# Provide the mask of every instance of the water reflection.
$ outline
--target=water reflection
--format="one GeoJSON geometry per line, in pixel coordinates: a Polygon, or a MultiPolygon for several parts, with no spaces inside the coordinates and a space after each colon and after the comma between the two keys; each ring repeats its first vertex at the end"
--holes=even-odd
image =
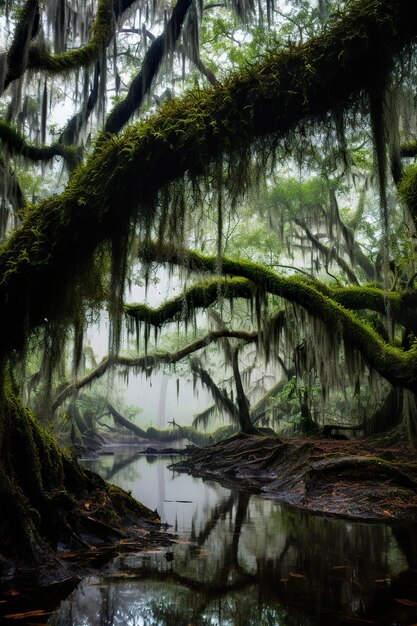
{"type": "Polygon", "coordinates": [[[169,461],[157,457],[151,465],[134,451],[121,450],[113,457],[104,457],[94,462],[94,469],[123,487],[132,490],[134,495],[159,512],[178,532],[182,542],[167,552],[122,555],[113,562],[103,578],[88,578],[81,584],[50,621],[54,625],[94,626],[99,625],[169,625],[279,626],[366,623],[404,626],[417,623],[417,535],[415,526],[395,527],[354,523],[317,517],[244,493],[232,492],[215,483],[202,481],[167,469],[169,461]]]}

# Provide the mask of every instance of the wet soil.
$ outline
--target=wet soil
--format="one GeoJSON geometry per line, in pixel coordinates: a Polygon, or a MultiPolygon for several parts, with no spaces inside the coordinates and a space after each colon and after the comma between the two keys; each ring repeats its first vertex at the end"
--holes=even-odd
{"type": "Polygon", "coordinates": [[[403,442],[386,445],[380,441],[341,441],[328,439],[261,437],[241,435],[208,448],[196,450],[190,458],[173,465],[176,470],[185,471],[200,477],[214,479],[230,487],[248,490],[268,498],[283,501],[312,512],[368,521],[417,521],[417,452],[403,442]]]}

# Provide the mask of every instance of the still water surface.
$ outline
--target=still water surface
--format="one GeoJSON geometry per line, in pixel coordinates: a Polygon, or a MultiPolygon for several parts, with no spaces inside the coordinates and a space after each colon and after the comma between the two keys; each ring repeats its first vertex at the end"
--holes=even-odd
{"type": "Polygon", "coordinates": [[[105,478],[127,490],[149,507],[158,511],[163,521],[171,525],[180,542],[159,552],[122,555],[113,562],[104,575],[85,578],[49,621],[54,626],[306,626],[334,624],[378,624],[386,626],[417,626],[417,525],[389,527],[377,524],[362,524],[310,515],[275,502],[225,488],[214,482],[205,481],[168,469],[171,459],[139,456],[136,448],[118,447],[113,456],[100,457],[84,464],[105,478]]]}

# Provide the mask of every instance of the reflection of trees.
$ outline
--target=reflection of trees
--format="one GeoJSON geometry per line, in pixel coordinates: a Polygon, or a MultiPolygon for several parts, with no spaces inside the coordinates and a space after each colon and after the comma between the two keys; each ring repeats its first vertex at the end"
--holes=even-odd
{"type": "Polygon", "coordinates": [[[248,494],[238,492],[225,497],[211,512],[199,532],[194,531],[190,538],[197,543],[197,548],[188,550],[175,562],[179,565],[174,567],[178,571],[185,572],[187,578],[192,571],[195,557],[199,549],[207,547],[210,553],[210,538],[216,549],[218,558],[204,560],[201,569],[194,574],[194,584],[200,581],[209,596],[212,590],[216,595],[219,589],[229,589],[253,581],[253,577],[239,565],[239,542],[245,520],[247,515],[250,498],[248,494]]]}
{"type": "Polygon", "coordinates": [[[415,526],[398,526],[393,529],[393,535],[395,538],[399,547],[407,560],[410,570],[417,571],[417,535],[415,530],[415,526]]]}
{"type": "Polygon", "coordinates": [[[417,528],[403,526],[393,529],[383,526],[348,523],[338,520],[325,519],[257,500],[244,493],[230,493],[218,502],[198,529],[194,524],[193,545],[178,545],[173,560],[166,561],[164,556],[132,561],[127,556],[120,566],[135,578],[124,581],[113,579],[108,583],[113,589],[111,597],[101,588],[103,606],[97,624],[138,624],[143,622],[132,620],[132,615],[146,617],[144,624],[151,626],[226,624],[236,626],[303,626],[344,624],[363,619],[372,621],[377,615],[380,620],[389,614],[390,620],[376,623],[411,623],[414,608],[399,604],[396,599],[415,597],[417,577],[413,570],[417,561],[417,528]],[[142,594],[141,606],[133,609],[119,589],[137,589],[134,599],[142,594]],[[113,611],[119,621],[106,621],[113,611]]]}
{"type": "Polygon", "coordinates": [[[159,513],[161,520],[165,520],[165,496],[166,492],[165,477],[165,467],[163,464],[159,463],[157,467],[158,492],[158,501],[157,510],[159,513]]]}
{"type": "Polygon", "coordinates": [[[206,522],[202,530],[197,534],[195,533],[195,529],[193,524],[190,540],[197,543],[199,546],[203,545],[217,525],[218,521],[228,513],[230,513],[236,500],[237,496],[233,491],[232,493],[220,503],[215,506],[210,513],[206,522]]]}
{"type": "MultiPolygon", "coordinates": [[[[118,460],[114,462],[111,468],[104,467],[100,469],[100,474],[106,481],[110,481],[120,472],[128,468],[139,458],[144,455],[140,452],[135,452],[131,455],[123,458],[118,457],[117,456],[118,460]]],[[[113,457],[114,459],[117,457],[113,457]]]]}
{"type": "MultiPolygon", "coordinates": [[[[199,593],[199,604],[193,617],[219,610],[220,605],[225,608],[232,597],[239,596],[238,611],[230,623],[237,624],[269,624],[265,615],[260,623],[256,621],[265,607],[269,607],[272,620],[277,619],[276,604],[292,606],[289,615],[279,611],[281,624],[334,624],[336,617],[340,623],[349,622],[353,617],[372,618],[372,611],[382,614],[378,607],[383,606],[392,616],[402,610],[395,598],[401,597],[399,584],[405,585],[404,591],[415,579],[410,568],[417,558],[416,528],[406,527],[392,530],[386,526],[351,524],[338,520],[325,519],[276,506],[276,533],[280,538],[280,548],[272,539],[263,553],[256,553],[256,564],[251,568],[245,568],[243,555],[242,536],[255,531],[250,527],[246,530],[250,499],[247,494],[230,494],[216,506],[199,532],[194,532],[194,538],[200,549],[208,544],[211,536],[216,534],[216,544],[223,543],[216,563],[208,563],[195,574],[192,566],[197,552],[191,548],[181,560],[174,559],[173,568],[164,574],[170,580],[199,593]],[[399,574],[391,571],[390,557],[397,545],[408,555],[410,569],[399,574]],[[229,533],[225,532],[230,514],[234,517],[229,533]],[[295,607],[299,608],[304,614],[291,617],[295,607]],[[250,599],[247,603],[242,601],[241,594],[250,599]],[[247,621],[239,621],[240,613],[247,621]]],[[[399,569],[406,566],[400,555],[396,560],[400,559],[399,569]]],[[[261,518],[260,524],[259,535],[263,531],[261,518]]]]}

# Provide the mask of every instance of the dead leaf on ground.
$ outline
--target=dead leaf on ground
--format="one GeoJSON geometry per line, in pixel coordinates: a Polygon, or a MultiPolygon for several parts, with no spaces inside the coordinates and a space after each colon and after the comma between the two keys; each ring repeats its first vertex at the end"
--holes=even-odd
{"type": "Polygon", "coordinates": [[[32,610],[34,611],[30,611],[21,613],[8,614],[4,616],[5,618],[10,619],[22,619],[28,617],[51,615],[53,613],[52,611],[38,610],[32,610]]]}
{"type": "Polygon", "coordinates": [[[58,551],[57,556],[62,559],[67,559],[71,558],[80,557],[80,553],[66,552],[59,552],[58,551]]]}
{"type": "Polygon", "coordinates": [[[408,606],[417,607],[417,602],[409,599],[404,598],[402,599],[397,599],[396,597],[395,601],[403,605],[408,606]]]}

